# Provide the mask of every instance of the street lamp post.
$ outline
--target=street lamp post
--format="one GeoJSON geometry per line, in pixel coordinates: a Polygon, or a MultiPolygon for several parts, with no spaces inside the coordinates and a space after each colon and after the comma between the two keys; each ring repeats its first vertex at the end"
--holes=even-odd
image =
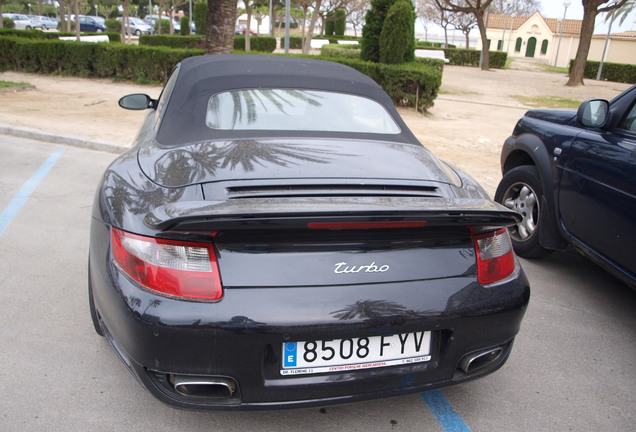
{"type": "Polygon", "coordinates": [[[571,3],[570,0],[563,1],[564,11],[563,19],[561,23],[561,27],[557,49],[555,59],[554,66],[557,67],[558,61],[559,51],[564,29],[565,21],[567,10],[571,3]]]}
{"type": "Polygon", "coordinates": [[[29,15],[33,14],[32,13],[31,9],[31,5],[32,4],[28,3],[29,15]]]}
{"type": "Polygon", "coordinates": [[[507,43],[506,52],[509,53],[510,47],[509,49],[511,39],[512,37],[513,27],[514,21],[516,14],[512,12],[511,17],[510,30],[507,43]]]}

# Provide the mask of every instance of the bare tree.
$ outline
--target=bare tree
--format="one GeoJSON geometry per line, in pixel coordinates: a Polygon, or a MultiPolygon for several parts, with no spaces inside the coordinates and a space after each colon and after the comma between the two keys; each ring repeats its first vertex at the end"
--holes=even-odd
{"type": "Polygon", "coordinates": [[[361,28],[363,24],[365,19],[365,15],[370,6],[369,0],[349,0],[344,7],[347,14],[347,20],[352,26],[354,30],[354,35],[357,36],[357,28],[360,27],[361,28]]]}
{"type": "Polygon", "coordinates": [[[452,17],[452,24],[456,29],[460,30],[465,37],[465,48],[469,50],[470,42],[469,36],[471,31],[478,24],[474,16],[474,15],[463,13],[458,13],[452,17]]]}
{"type": "Polygon", "coordinates": [[[75,33],[77,41],[80,41],[80,31],[79,4],[80,0],[73,0],[73,12],[75,16],[75,33]]]}
{"type": "Polygon", "coordinates": [[[609,3],[610,0],[582,0],[584,11],[583,19],[579,41],[579,44],[573,66],[568,79],[567,86],[573,86],[584,85],[584,73],[593,33],[596,16],[600,13],[609,12],[622,7],[628,0],[618,0],[614,3],[603,7],[604,4],[609,3]]]}
{"type": "Polygon", "coordinates": [[[260,35],[260,27],[264,18],[269,15],[269,7],[267,6],[262,6],[262,5],[253,9],[253,14],[254,18],[257,22],[257,35],[260,35]]]}
{"type": "Polygon", "coordinates": [[[418,0],[416,6],[417,15],[434,24],[438,25],[444,30],[445,44],[448,45],[448,27],[452,25],[451,21],[452,15],[451,13],[447,11],[435,2],[430,0],[418,0]]]}
{"type": "Polygon", "coordinates": [[[485,13],[493,0],[434,0],[439,7],[449,12],[460,12],[474,15],[479,29],[482,44],[481,65],[482,70],[489,70],[489,55],[488,44],[485,21],[485,13]]]}
{"type": "Polygon", "coordinates": [[[314,0],[300,0],[299,3],[299,7],[301,8],[302,12],[301,37],[304,42],[306,27],[305,29],[308,13],[308,12],[314,2],[314,0]]]}
{"type": "Polygon", "coordinates": [[[509,15],[514,14],[518,16],[528,16],[533,14],[533,13],[541,8],[541,2],[538,0],[517,0],[513,1],[507,0],[493,0],[488,10],[492,14],[502,14],[509,15]]]}
{"type": "Polygon", "coordinates": [[[129,16],[129,8],[130,0],[124,0],[123,7],[123,15],[121,23],[120,36],[121,43],[122,42],[126,42],[127,38],[127,31],[129,28],[129,24],[128,20],[129,16]]]}
{"type": "Polygon", "coordinates": [[[308,54],[311,46],[311,41],[312,37],[318,17],[321,16],[319,12],[322,4],[322,0],[316,0],[314,5],[313,12],[310,22],[308,31],[303,46],[302,50],[303,54],[308,54]]]}
{"type": "Polygon", "coordinates": [[[236,0],[208,0],[208,7],[206,37],[206,54],[232,54],[234,46],[234,34],[236,18],[237,4],[236,0]]]}

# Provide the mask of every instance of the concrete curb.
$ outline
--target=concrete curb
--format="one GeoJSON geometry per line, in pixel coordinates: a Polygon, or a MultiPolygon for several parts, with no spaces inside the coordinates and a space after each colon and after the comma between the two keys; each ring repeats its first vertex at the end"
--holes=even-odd
{"type": "Polygon", "coordinates": [[[110,143],[93,140],[89,138],[75,135],[48,132],[30,128],[16,126],[0,123],[0,133],[19,137],[59,144],[69,145],[70,146],[120,154],[131,148],[120,144],[110,143]]]}

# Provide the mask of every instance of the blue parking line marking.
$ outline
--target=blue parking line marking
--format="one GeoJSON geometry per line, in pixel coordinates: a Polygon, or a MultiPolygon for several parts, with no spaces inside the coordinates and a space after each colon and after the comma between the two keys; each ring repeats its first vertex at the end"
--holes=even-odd
{"type": "Polygon", "coordinates": [[[27,200],[34,191],[41,181],[45,178],[48,173],[56,163],[65,150],[62,148],[57,148],[24,184],[18,192],[14,196],[0,215],[0,236],[1,236],[14,219],[27,200]]]}
{"type": "Polygon", "coordinates": [[[439,390],[435,390],[419,394],[425,403],[445,432],[471,432],[470,428],[465,423],[461,417],[456,412],[452,406],[439,390]]]}

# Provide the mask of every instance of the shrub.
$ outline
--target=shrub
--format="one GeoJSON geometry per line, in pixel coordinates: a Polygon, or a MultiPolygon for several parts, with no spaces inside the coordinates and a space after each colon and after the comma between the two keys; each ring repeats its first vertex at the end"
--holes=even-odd
{"type": "Polygon", "coordinates": [[[196,30],[196,34],[201,35],[205,35],[207,27],[207,1],[197,1],[194,5],[193,16],[194,14],[194,19],[196,30]]]}
{"type": "Polygon", "coordinates": [[[122,22],[116,19],[110,19],[110,18],[106,20],[105,21],[106,32],[114,32],[119,33],[121,32],[122,22]]]}
{"type": "Polygon", "coordinates": [[[118,78],[146,82],[151,81],[165,82],[172,68],[181,60],[191,56],[204,54],[203,50],[170,49],[165,47],[147,47],[117,43],[97,44],[70,41],[42,40],[12,37],[0,37],[0,69],[6,69],[30,72],[66,74],[85,77],[95,77],[118,78]]]}
{"type": "MultiPolygon", "coordinates": [[[[619,82],[632,84],[636,82],[636,65],[604,62],[603,64],[603,68],[600,79],[606,81],[619,82]]],[[[584,73],[584,78],[591,79],[596,79],[600,65],[600,62],[594,61],[587,61],[584,73]]],[[[570,60],[569,72],[570,74],[573,66],[574,60],[570,60]]]]}
{"type": "MultiPolygon", "coordinates": [[[[291,49],[302,49],[302,38],[300,37],[294,36],[290,36],[289,40],[290,48],[291,49]]],[[[284,43],[284,39],[281,43],[282,44],[284,43]]]]}
{"type": "Polygon", "coordinates": [[[326,14],[325,25],[325,36],[330,36],[334,35],[335,23],[334,24],[335,19],[335,15],[333,11],[331,11],[326,14]]]}
{"type": "Polygon", "coordinates": [[[374,79],[389,95],[397,106],[414,107],[420,112],[424,112],[433,105],[441,85],[442,73],[436,68],[415,62],[392,65],[349,59],[335,59],[334,61],[350,66],[374,79]]]}
{"type": "Polygon", "coordinates": [[[180,22],[180,33],[182,36],[186,36],[190,35],[191,31],[190,26],[190,21],[188,17],[189,16],[183,16],[183,17],[180,22]]]}
{"type": "Polygon", "coordinates": [[[15,23],[12,19],[7,17],[3,17],[3,28],[8,29],[14,29],[15,27],[15,23]]]}
{"type": "Polygon", "coordinates": [[[346,11],[343,9],[338,9],[335,11],[334,34],[337,36],[343,36],[345,32],[346,28],[346,11]]]}
{"type": "Polygon", "coordinates": [[[441,72],[443,72],[443,67],[444,69],[445,64],[444,60],[432,58],[423,58],[415,57],[414,61],[425,65],[433,67],[441,72]]]}
{"type": "MultiPolygon", "coordinates": [[[[250,39],[250,47],[251,51],[269,52],[273,52],[276,48],[277,41],[276,38],[267,36],[251,36],[250,39]]],[[[234,50],[245,51],[245,36],[236,35],[234,38],[234,50]]],[[[291,45],[291,39],[290,41],[290,47],[291,45]]]]}
{"type": "MultiPolygon", "coordinates": [[[[21,38],[8,36],[0,38],[0,70],[12,70],[45,73],[60,73],[72,75],[127,79],[142,82],[154,81],[165,82],[172,68],[180,61],[188,57],[205,54],[203,50],[128,45],[119,43],[96,44],[50,40],[21,38]]],[[[441,83],[441,72],[433,67],[415,62],[398,65],[388,65],[362,61],[358,59],[337,59],[323,58],[350,66],[374,79],[389,95],[398,106],[416,107],[421,112],[432,106],[441,83]]]]}
{"type": "Polygon", "coordinates": [[[389,8],[394,4],[396,0],[371,0],[371,8],[367,13],[365,18],[366,22],[362,29],[363,34],[361,48],[361,58],[367,61],[378,62],[380,58],[380,37],[385,19],[387,15],[389,8]]]}
{"type": "Polygon", "coordinates": [[[160,46],[181,49],[193,49],[199,47],[203,38],[197,35],[193,36],[181,36],[175,35],[164,34],[160,35],[141,35],[139,38],[139,45],[150,46],[160,46]]]}
{"type": "Polygon", "coordinates": [[[170,30],[170,20],[163,18],[162,19],[157,21],[156,25],[155,30],[158,34],[163,34],[168,35],[171,33],[170,30]]]}
{"type": "MultiPolygon", "coordinates": [[[[445,53],[445,57],[449,59],[449,65],[469,66],[478,67],[479,65],[479,60],[481,51],[473,49],[449,48],[439,49],[445,53]]],[[[490,59],[490,67],[502,69],[505,65],[507,59],[507,55],[505,52],[493,51],[489,51],[490,59]]],[[[418,42],[417,47],[419,48],[432,49],[437,49],[429,46],[425,46],[418,42]]]]}
{"type": "Polygon", "coordinates": [[[325,57],[334,58],[345,58],[360,59],[360,47],[357,45],[345,45],[330,44],[321,46],[321,56],[325,57]]]}
{"type": "Polygon", "coordinates": [[[382,29],[379,48],[380,52],[379,60],[381,63],[394,64],[398,64],[413,61],[414,57],[414,49],[415,41],[414,36],[415,14],[413,4],[408,0],[399,0],[392,5],[388,12],[382,29]]]}

